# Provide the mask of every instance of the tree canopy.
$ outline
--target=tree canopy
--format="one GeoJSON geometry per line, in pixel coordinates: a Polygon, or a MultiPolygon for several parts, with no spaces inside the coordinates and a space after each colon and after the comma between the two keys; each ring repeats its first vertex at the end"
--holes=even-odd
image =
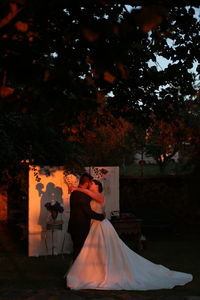
{"type": "MultiPolygon", "coordinates": [[[[0,107],[1,111],[0,128],[3,142],[0,148],[2,165],[17,163],[28,158],[39,164],[66,164],[80,154],[86,153],[90,143],[86,143],[71,139],[72,128],[79,128],[79,133],[86,138],[88,130],[97,132],[103,124],[95,127],[94,122],[79,118],[81,114],[93,115],[97,121],[103,120],[102,115],[107,116],[108,127],[118,131],[120,117],[124,125],[129,121],[133,126],[139,125],[146,129],[153,124],[150,115],[155,114],[158,119],[168,121],[178,118],[183,109],[187,109],[186,102],[193,97],[197,100],[195,87],[196,75],[191,70],[195,62],[199,61],[199,21],[195,14],[198,9],[198,1],[144,1],[82,0],[78,1],[48,0],[2,0],[0,4],[0,83],[0,107]],[[166,69],[160,69],[158,63],[158,55],[170,61],[166,69]]],[[[98,147],[94,148],[93,152],[98,151],[98,147]]],[[[102,138],[100,131],[98,136],[102,138]]]]}

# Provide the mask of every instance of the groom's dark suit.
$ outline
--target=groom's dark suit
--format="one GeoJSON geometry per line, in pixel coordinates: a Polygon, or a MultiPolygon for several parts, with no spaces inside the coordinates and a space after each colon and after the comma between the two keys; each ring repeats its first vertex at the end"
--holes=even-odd
{"type": "Polygon", "coordinates": [[[102,221],[104,219],[104,215],[102,214],[95,213],[95,212],[91,210],[90,204],[91,198],[87,195],[82,192],[78,191],[73,191],[70,197],[70,217],[68,227],[68,231],[71,235],[74,250],[73,255],[73,260],[75,260],[79,253],[82,247],[89,232],[91,219],[94,219],[102,221]]]}

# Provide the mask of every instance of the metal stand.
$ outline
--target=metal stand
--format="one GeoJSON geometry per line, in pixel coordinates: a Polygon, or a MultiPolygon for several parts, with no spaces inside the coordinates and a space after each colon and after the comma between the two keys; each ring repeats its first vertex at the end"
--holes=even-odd
{"type": "MultiPolygon", "coordinates": [[[[51,222],[47,222],[46,225],[46,230],[44,238],[45,242],[46,250],[48,254],[47,236],[47,234],[50,230],[51,232],[52,248],[52,255],[56,254],[55,253],[55,248],[56,248],[54,244],[54,234],[57,230],[61,230],[62,232],[63,226],[63,221],[61,220],[58,221],[54,220],[51,222]]],[[[63,248],[64,242],[63,240],[61,252],[63,255],[63,248]]],[[[64,238],[65,240],[65,235],[64,238]]]]}

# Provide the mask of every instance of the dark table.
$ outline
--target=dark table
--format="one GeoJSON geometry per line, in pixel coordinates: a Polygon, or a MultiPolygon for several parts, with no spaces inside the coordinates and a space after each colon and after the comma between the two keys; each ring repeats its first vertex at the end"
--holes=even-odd
{"type": "Polygon", "coordinates": [[[141,232],[142,222],[144,220],[133,217],[127,216],[128,217],[119,216],[121,217],[112,218],[111,221],[112,224],[115,229],[120,236],[124,234],[132,236],[137,250],[141,250],[143,249],[143,245],[141,241],[142,231],[141,232]]]}

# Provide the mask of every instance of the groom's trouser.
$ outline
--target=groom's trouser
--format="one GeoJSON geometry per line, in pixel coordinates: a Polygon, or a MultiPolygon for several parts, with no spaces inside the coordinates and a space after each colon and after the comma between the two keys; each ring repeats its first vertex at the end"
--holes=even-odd
{"type": "Polygon", "coordinates": [[[79,254],[84,244],[86,238],[88,234],[88,232],[85,232],[80,234],[80,232],[77,234],[71,233],[71,236],[73,244],[73,261],[75,261],[75,260],[79,254]]]}

